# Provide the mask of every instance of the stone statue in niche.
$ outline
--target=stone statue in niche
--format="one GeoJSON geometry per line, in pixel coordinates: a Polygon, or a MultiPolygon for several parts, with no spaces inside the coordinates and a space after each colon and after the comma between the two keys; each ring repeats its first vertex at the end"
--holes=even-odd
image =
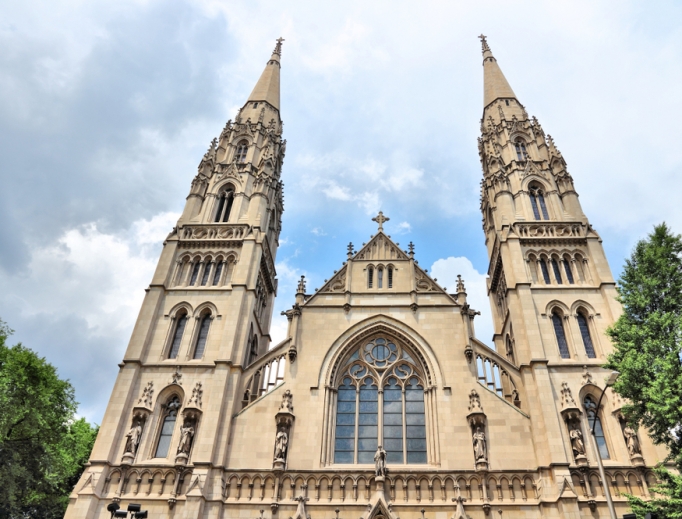
{"type": "Polygon", "coordinates": [[[623,431],[627,446],[629,454],[632,457],[637,455],[641,455],[641,448],[636,431],[628,425],[626,425],[623,431]]]}
{"type": "Polygon", "coordinates": [[[573,452],[576,458],[580,456],[585,456],[585,447],[582,433],[578,425],[570,429],[569,434],[571,440],[571,444],[573,452]]]}
{"type": "Polygon", "coordinates": [[[280,412],[288,412],[293,414],[294,410],[292,400],[293,400],[293,396],[290,390],[286,390],[282,397],[282,402],[280,408],[280,412]]]}
{"type": "Polygon", "coordinates": [[[376,452],[374,457],[375,467],[375,475],[382,477],[386,476],[387,471],[386,462],[386,458],[387,454],[381,445],[379,445],[376,452]]]}
{"type": "Polygon", "coordinates": [[[194,425],[192,421],[185,420],[181,429],[181,435],[179,444],[177,449],[178,454],[182,454],[189,455],[192,443],[193,437],[195,433],[194,425]]]}
{"type": "Polygon", "coordinates": [[[478,462],[482,461],[487,463],[487,452],[486,437],[480,426],[475,428],[476,429],[472,437],[475,457],[475,461],[478,462]]]}
{"type": "Polygon", "coordinates": [[[140,439],[142,432],[142,426],[139,419],[135,419],[131,428],[125,435],[127,439],[126,442],[124,452],[125,454],[129,453],[130,454],[135,455],[139,445],[140,439]]]}
{"type": "Polygon", "coordinates": [[[286,457],[288,442],[288,434],[283,428],[279,430],[276,436],[275,448],[274,461],[285,461],[286,457]]]}

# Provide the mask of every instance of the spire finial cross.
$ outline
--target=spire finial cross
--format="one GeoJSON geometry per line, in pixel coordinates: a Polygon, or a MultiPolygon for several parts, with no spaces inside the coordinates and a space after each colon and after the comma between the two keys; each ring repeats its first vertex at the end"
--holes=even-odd
{"type": "Polygon", "coordinates": [[[352,242],[350,242],[347,247],[347,254],[349,259],[351,258],[354,252],[354,246],[352,242]]]}
{"type": "Polygon", "coordinates": [[[385,222],[390,220],[390,218],[384,216],[382,211],[379,211],[378,215],[371,220],[378,223],[378,231],[383,231],[383,225],[385,222]]]}
{"type": "Polygon", "coordinates": [[[487,43],[487,37],[484,35],[482,34],[477,37],[481,40],[482,48],[483,51],[490,50],[490,49],[487,43]]]}
{"type": "Polygon", "coordinates": [[[273,52],[273,53],[279,55],[281,58],[281,54],[282,42],[286,40],[280,36],[276,41],[276,46],[273,52]]]}

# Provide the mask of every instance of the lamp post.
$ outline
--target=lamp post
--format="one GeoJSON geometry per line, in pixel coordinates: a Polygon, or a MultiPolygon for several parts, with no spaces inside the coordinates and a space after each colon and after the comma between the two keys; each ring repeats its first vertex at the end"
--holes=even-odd
{"type": "Polygon", "coordinates": [[[141,510],[141,505],[132,503],[128,505],[127,510],[120,510],[120,507],[117,502],[111,502],[107,507],[107,509],[111,514],[112,519],[115,518],[127,518],[130,512],[130,519],[147,519],[149,513],[145,510],[141,510]]]}
{"type": "MultiPolygon", "coordinates": [[[[613,371],[606,380],[605,387],[600,396],[592,421],[590,433],[592,446],[595,453],[607,503],[611,519],[618,519],[615,510],[611,495],[609,486],[607,482],[600,451],[596,441],[595,428],[596,422],[602,399],[608,387],[613,386],[620,373],[616,371],[613,371]]],[[[587,410],[585,407],[586,416],[588,416],[588,425],[589,423],[589,415],[587,410]]]]}

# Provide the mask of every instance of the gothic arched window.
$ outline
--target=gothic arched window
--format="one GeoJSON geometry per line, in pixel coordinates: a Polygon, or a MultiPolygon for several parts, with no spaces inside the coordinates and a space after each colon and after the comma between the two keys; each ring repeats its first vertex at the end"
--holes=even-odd
{"type": "Polygon", "coordinates": [[[544,282],[548,285],[551,283],[546,259],[542,257],[539,261],[543,278],[544,282]]]}
{"type": "Polygon", "coordinates": [[[585,350],[586,353],[589,358],[596,358],[596,355],[593,343],[590,334],[588,321],[585,315],[581,309],[576,316],[585,350]]]}
{"type": "Polygon", "coordinates": [[[207,338],[209,331],[212,318],[211,313],[206,313],[200,320],[199,330],[196,339],[193,358],[196,359],[202,359],[205,349],[207,338]]]}
{"type": "Polygon", "coordinates": [[[569,283],[570,284],[574,284],[574,279],[569,260],[567,259],[563,259],[562,261],[564,266],[565,274],[566,272],[566,277],[569,283]]]}
{"type": "Polygon", "coordinates": [[[373,288],[373,282],[374,270],[372,266],[369,266],[367,270],[368,274],[367,280],[367,284],[368,288],[373,288]]]}
{"type": "Polygon", "coordinates": [[[192,271],[189,283],[190,286],[194,286],[197,280],[201,266],[201,261],[198,259],[196,259],[192,267],[192,271]]]}
{"type": "Polygon", "coordinates": [[[590,430],[592,429],[592,425],[594,421],[594,436],[602,459],[610,459],[610,456],[604,433],[597,406],[592,397],[588,395],[584,400],[584,405],[588,420],[590,430]]]}
{"type": "Polygon", "coordinates": [[[561,357],[566,359],[570,358],[570,355],[566,338],[563,322],[563,316],[556,311],[553,312],[551,317],[560,353],[561,357]]]}
{"type": "Polygon", "coordinates": [[[201,286],[205,286],[208,284],[209,278],[210,273],[214,264],[210,259],[208,259],[205,264],[204,270],[201,281],[201,286]]]}
{"type": "Polygon", "coordinates": [[[343,365],[337,394],[334,455],[334,463],[371,463],[379,444],[387,451],[387,462],[416,464],[427,463],[424,388],[420,367],[407,350],[392,340],[384,337],[375,337],[356,350],[343,365]]]}
{"type": "Polygon", "coordinates": [[[383,289],[383,279],[384,269],[380,266],[377,270],[377,288],[381,289],[382,287],[383,289]]]}
{"type": "Polygon", "coordinates": [[[387,278],[388,288],[393,288],[393,282],[394,270],[392,266],[387,267],[387,278]]]}
{"type": "Polygon", "coordinates": [[[249,353],[247,365],[252,363],[258,356],[258,338],[256,334],[252,330],[252,335],[249,346],[249,353]]]}
{"type": "Polygon", "coordinates": [[[528,159],[528,155],[526,149],[525,142],[520,138],[515,139],[515,147],[518,161],[524,161],[528,159]]]}
{"type": "Polygon", "coordinates": [[[228,222],[234,200],[234,189],[230,186],[229,186],[223,190],[222,190],[218,196],[218,201],[217,208],[214,219],[214,222],[228,222]]]}
{"type": "Polygon", "coordinates": [[[216,268],[214,274],[212,284],[213,286],[217,286],[219,284],[224,264],[224,261],[218,261],[216,264],[216,268]]]}
{"type": "Polygon", "coordinates": [[[173,332],[172,338],[171,345],[168,356],[169,359],[173,359],[177,358],[179,351],[184,331],[187,321],[187,313],[183,311],[181,314],[176,315],[175,322],[175,326],[173,332]]]}
{"type": "Polygon", "coordinates": [[[180,400],[177,396],[173,396],[170,400],[164,407],[164,413],[154,458],[163,458],[167,457],[177,417],[178,410],[181,406],[180,400]]]}
{"type": "Polygon", "coordinates": [[[552,258],[551,262],[555,278],[558,284],[562,284],[562,278],[558,262],[555,258],[552,258]]]}
{"type": "Polygon", "coordinates": [[[235,154],[235,162],[240,163],[245,163],[249,145],[247,140],[241,140],[238,144],[235,154]]]}
{"type": "Polygon", "coordinates": [[[544,194],[544,190],[540,186],[536,185],[532,185],[529,189],[530,196],[533,213],[536,220],[543,220],[541,219],[549,220],[548,210],[547,209],[544,194]]]}

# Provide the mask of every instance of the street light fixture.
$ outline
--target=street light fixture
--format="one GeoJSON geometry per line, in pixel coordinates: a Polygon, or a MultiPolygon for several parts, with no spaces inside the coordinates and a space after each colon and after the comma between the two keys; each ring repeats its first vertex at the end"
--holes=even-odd
{"type": "Polygon", "coordinates": [[[112,519],[115,518],[127,518],[130,513],[130,519],[147,519],[148,515],[148,511],[144,510],[141,510],[141,505],[132,503],[128,505],[127,510],[120,510],[119,504],[115,502],[111,502],[107,507],[107,509],[111,514],[112,519]]]}
{"type": "MultiPolygon", "coordinates": [[[[609,487],[605,474],[601,456],[597,443],[595,433],[595,428],[596,422],[603,397],[607,389],[614,385],[620,373],[613,370],[605,382],[605,387],[601,394],[594,413],[590,429],[591,442],[593,450],[595,453],[607,503],[611,519],[618,519],[616,514],[609,487]]],[[[589,416],[585,408],[586,415],[588,418],[588,425],[589,423],[589,416]]]]}

